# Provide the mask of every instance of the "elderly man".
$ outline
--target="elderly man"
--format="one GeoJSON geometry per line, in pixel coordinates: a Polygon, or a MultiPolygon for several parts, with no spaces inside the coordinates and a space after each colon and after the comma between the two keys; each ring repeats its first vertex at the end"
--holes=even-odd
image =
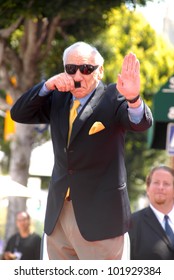
{"type": "Polygon", "coordinates": [[[15,121],[28,124],[45,123],[50,124],[55,160],[49,190],[45,222],[45,231],[47,238],[48,255],[50,259],[121,259],[124,245],[124,234],[128,231],[130,219],[130,208],[127,190],[127,183],[124,156],[124,142],[125,134],[127,130],[138,132],[147,130],[152,125],[152,116],[150,110],[140,97],[140,66],[135,54],[131,53],[125,57],[121,73],[118,77],[118,84],[103,85],[102,81],[104,70],[103,64],[104,60],[96,48],[84,42],[78,42],[65,49],[63,56],[64,71],[37,85],[23,94],[13,107],[10,114],[15,121]]]}

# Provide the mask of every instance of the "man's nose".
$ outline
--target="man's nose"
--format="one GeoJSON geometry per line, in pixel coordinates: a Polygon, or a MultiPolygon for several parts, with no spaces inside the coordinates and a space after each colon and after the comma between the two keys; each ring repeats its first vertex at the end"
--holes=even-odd
{"type": "Polygon", "coordinates": [[[161,190],[164,186],[163,182],[160,182],[158,187],[159,187],[161,190]]]}
{"type": "Polygon", "coordinates": [[[79,69],[78,69],[74,75],[74,80],[77,81],[81,81],[82,79],[82,75],[79,69]]]}

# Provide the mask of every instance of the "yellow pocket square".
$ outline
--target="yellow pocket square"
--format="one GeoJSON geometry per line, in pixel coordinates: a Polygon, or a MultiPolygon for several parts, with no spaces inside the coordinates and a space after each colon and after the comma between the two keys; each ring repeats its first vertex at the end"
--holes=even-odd
{"type": "Polygon", "coordinates": [[[89,135],[95,134],[96,133],[106,128],[105,127],[101,122],[95,122],[92,126],[89,131],[89,135]]]}

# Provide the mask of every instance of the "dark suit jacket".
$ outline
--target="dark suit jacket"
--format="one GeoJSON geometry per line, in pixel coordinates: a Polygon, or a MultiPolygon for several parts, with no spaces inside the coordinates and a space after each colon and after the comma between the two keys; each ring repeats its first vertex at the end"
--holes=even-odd
{"type": "Polygon", "coordinates": [[[129,231],[131,246],[131,259],[138,260],[174,260],[174,248],[172,251],[172,248],[164,230],[153,212],[150,207],[146,207],[148,208],[143,209],[132,214],[132,223],[131,230],[129,231]]]}
{"type": "Polygon", "coordinates": [[[84,238],[91,241],[110,238],[121,235],[128,230],[130,218],[130,209],[127,188],[126,173],[124,159],[124,140],[126,130],[137,131],[143,131],[150,127],[152,122],[152,116],[149,108],[145,105],[144,117],[139,124],[135,124],[130,121],[128,117],[127,106],[125,99],[116,89],[115,83],[105,87],[101,81],[99,85],[75,120],[70,140],[69,147],[67,147],[67,142],[70,102],[72,95],[70,92],[63,92],[53,91],[47,96],[42,97],[37,95],[44,83],[38,84],[23,95],[11,109],[11,115],[13,120],[23,123],[49,123],[51,128],[51,133],[55,158],[52,176],[50,183],[45,221],[45,232],[49,235],[53,230],[58,218],[63,205],[68,186],[70,186],[72,201],[77,222],[81,233],[84,238]],[[89,136],[89,130],[96,121],[100,121],[106,129],[89,136]]]}

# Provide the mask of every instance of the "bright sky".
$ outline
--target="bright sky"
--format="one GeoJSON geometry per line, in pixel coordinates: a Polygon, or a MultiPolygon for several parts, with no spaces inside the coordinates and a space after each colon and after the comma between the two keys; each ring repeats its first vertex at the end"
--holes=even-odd
{"type": "Polygon", "coordinates": [[[138,7],[137,5],[137,11],[138,11],[142,12],[144,16],[151,25],[158,33],[162,33],[163,25],[163,20],[165,15],[168,14],[169,17],[172,18],[172,11],[174,11],[174,1],[172,0],[161,0],[160,2],[157,0],[153,0],[153,2],[151,2],[147,3],[146,7],[138,7]]]}

